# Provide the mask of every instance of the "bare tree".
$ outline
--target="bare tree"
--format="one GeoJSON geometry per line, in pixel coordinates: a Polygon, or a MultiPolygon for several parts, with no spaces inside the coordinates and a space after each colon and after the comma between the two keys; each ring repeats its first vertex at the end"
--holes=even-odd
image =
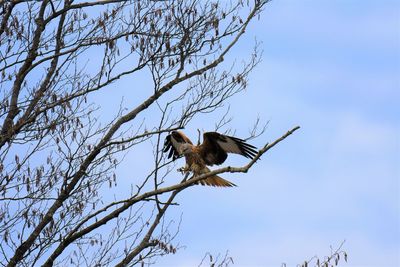
{"type": "MultiPolygon", "coordinates": [[[[339,262],[347,262],[348,255],[344,249],[343,251],[343,247],[345,240],[335,249],[331,246],[329,256],[319,257],[316,255],[307,260],[304,261],[300,264],[294,265],[297,267],[334,267],[339,266],[339,262]]],[[[219,254],[215,256],[211,255],[210,253],[206,253],[198,266],[225,267],[229,266],[234,263],[234,259],[230,256],[229,256],[228,251],[223,255],[219,254]]],[[[287,263],[282,263],[281,267],[288,267],[287,263]]]]}
{"type": "MultiPolygon", "coordinates": [[[[97,1],[51,0],[8,0],[0,2],[0,93],[0,233],[2,241],[0,247],[0,264],[6,266],[60,265],[93,266],[115,265],[123,266],[154,262],[157,256],[177,252],[172,242],[177,232],[165,218],[165,213],[180,192],[211,175],[224,172],[246,172],[263,154],[298,128],[294,128],[272,143],[265,145],[251,162],[240,168],[227,167],[216,170],[211,173],[173,183],[165,177],[179,177],[174,165],[162,152],[163,138],[167,132],[185,127],[199,114],[212,112],[221,107],[230,97],[246,88],[249,74],[261,59],[257,44],[245,64],[230,64],[224,62],[232,48],[244,34],[250,22],[258,16],[268,1],[263,0],[225,2],[193,0],[102,0],[97,1]],[[140,144],[144,144],[153,150],[154,166],[146,173],[135,174],[129,197],[107,198],[106,193],[118,189],[115,171],[126,155],[140,144]],[[142,101],[134,100],[137,106],[128,108],[122,104],[115,109],[115,117],[107,122],[98,118],[102,108],[93,103],[93,94],[101,94],[111,98],[118,82],[125,80],[135,83],[142,77],[148,78],[149,85],[134,89],[148,96],[142,101]],[[151,110],[153,120],[143,120],[151,110]]],[[[228,123],[224,115],[216,128],[228,123]]]]}

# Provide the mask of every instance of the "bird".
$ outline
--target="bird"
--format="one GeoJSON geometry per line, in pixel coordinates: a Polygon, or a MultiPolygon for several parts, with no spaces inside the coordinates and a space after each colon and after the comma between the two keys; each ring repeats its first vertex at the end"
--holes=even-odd
{"type": "MultiPolygon", "coordinates": [[[[257,153],[257,148],[254,146],[249,144],[244,140],[239,138],[218,133],[219,132],[205,132],[203,135],[203,143],[199,145],[194,145],[190,139],[181,131],[171,131],[165,139],[163,151],[164,153],[168,153],[167,158],[174,161],[184,155],[186,162],[186,166],[178,170],[185,172],[192,172],[194,177],[210,172],[210,169],[206,166],[220,165],[227,159],[228,153],[238,154],[253,160],[257,153]]],[[[237,185],[216,175],[213,175],[198,182],[199,184],[204,185],[220,187],[232,187],[237,185]]]]}

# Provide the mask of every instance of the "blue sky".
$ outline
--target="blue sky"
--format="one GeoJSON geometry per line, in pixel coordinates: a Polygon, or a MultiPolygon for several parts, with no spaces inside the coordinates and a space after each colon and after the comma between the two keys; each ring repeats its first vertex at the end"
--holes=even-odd
{"type": "MultiPolygon", "coordinates": [[[[294,266],[315,255],[322,257],[330,253],[330,246],[335,248],[345,239],[344,249],[349,254],[349,262],[340,266],[400,266],[400,27],[400,1],[333,1],[323,0],[303,1],[275,0],[268,4],[259,21],[254,21],[234,51],[225,57],[227,61],[241,60],[249,55],[255,39],[262,42],[263,60],[250,76],[249,85],[245,92],[235,96],[229,100],[232,121],[229,126],[240,136],[246,136],[257,116],[264,122],[270,121],[266,133],[251,143],[259,147],[279,137],[294,126],[300,125],[301,129],[265,155],[248,174],[227,174],[221,175],[237,184],[238,188],[220,189],[205,187],[192,187],[177,198],[180,205],[169,210],[167,219],[183,218],[176,241],[182,246],[177,254],[158,259],[157,266],[197,266],[207,251],[215,255],[229,253],[233,258],[236,266],[279,266],[283,263],[294,266]]],[[[149,91],[144,85],[145,77],[131,77],[111,88],[114,100],[105,92],[95,95],[97,103],[105,102],[108,106],[101,110],[102,119],[110,119],[122,97],[127,108],[134,107],[149,95],[149,91]]],[[[148,154],[149,143],[143,143],[129,153],[117,171],[121,188],[129,188],[133,180],[132,163],[138,161],[137,154],[142,153],[140,166],[135,166],[135,170],[149,171],[152,154],[148,154]]],[[[196,141],[197,129],[213,130],[217,116],[206,114],[192,121],[184,131],[196,141]]],[[[241,157],[231,156],[225,164],[235,166],[244,165],[247,161],[241,157]]],[[[159,114],[150,110],[138,121],[158,119],[159,114]]],[[[129,192],[118,191],[118,198],[128,197],[129,192]]]]}
{"type": "MultiPolygon", "coordinates": [[[[248,89],[228,100],[232,119],[229,127],[236,130],[237,136],[247,136],[257,116],[264,122],[269,122],[266,133],[251,142],[258,147],[274,140],[296,125],[302,128],[270,151],[246,174],[221,174],[239,187],[225,189],[195,186],[181,193],[177,200],[181,205],[169,208],[166,219],[182,220],[175,243],[182,247],[177,254],[157,259],[157,266],[197,266],[206,252],[224,255],[227,250],[237,266],[280,266],[283,262],[292,267],[316,255],[323,257],[345,240],[343,248],[349,254],[349,262],[340,266],[399,267],[400,263],[400,12],[400,1],[303,0],[275,0],[267,5],[259,20],[254,21],[238,45],[225,59],[231,62],[248,57],[255,40],[262,42],[263,60],[251,74],[248,89]]],[[[153,92],[145,82],[148,76],[124,78],[101,92],[94,93],[91,99],[102,108],[97,112],[102,121],[107,122],[113,117],[122,98],[127,109],[137,106],[153,92]]],[[[147,142],[134,147],[117,171],[119,187],[104,190],[104,199],[129,197],[131,188],[152,166],[151,144],[147,142]]],[[[205,114],[192,121],[184,131],[196,141],[197,129],[212,131],[218,116],[205,114]]],[[[140,115],[133,124],[138,125],[145,119],[151,123],[160,119],[155,107],[140,115]]],[[[242,166],[248,162],[240,156],[231,156],[225,165],[242,166]]],[[[90,64],[96,64],[101,58],[89,53],[90,64]]],[[[106,232],[110,224],[99,230],[106,232]]],[[[184,165],[183,158],[177,165],[184,165]]]]}
{"type": "MultiPolygon", "coordinates": [[[[230,103],[231,113],[234,118],[230,126],[236,129],[238,134],[246,134],[253,122],[248,119],[259,116],[264,122],[269,121],[267,132],[252,143],[258,146],[273,140],[295,125],[301,125],[301,129],[271,151],[246,175],[222,175],[238,184],[237,188],[225,190],[201,187],[191,188],[180,196],[181,205],[168,213],[172,217],[183,214],[183,219],[178,239],[180,244],[185,246],[178,254],[158,261],[159,265],[197,266],[205,252],[224,254],[228,250],[237,266],[280,266],[283,262],[293,266],[315,255],[323,256],[329,254],[331,245],[336,248],[344,239],[349,262],[341,266],[400,266],[400,107],[400,1],[291,1],[280,0],[269,3],[260,20],[253,23],[246,37],[229,57],[236,58],[246,56],[240,53],[249,48],[254,38],[263,42],[261,46],[264,50],[263,61],[251,75],[249,87],[246,92],[231,99],[230,103]]],[[[206,125],[203,118],[190,124],[189,134],[196,136],[196,128],[211,130],[214,124],[206,125]]],[[[247,161],[233,157],[226,164],[242,165],[247,161]]]]}

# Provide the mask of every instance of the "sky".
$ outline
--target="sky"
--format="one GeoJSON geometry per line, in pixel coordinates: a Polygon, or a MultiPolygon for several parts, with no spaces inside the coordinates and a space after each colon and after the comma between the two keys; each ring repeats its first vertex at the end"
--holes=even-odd
{"type": "MultiPolygon", "coordinates": [[[[341,266],[400,266],[400,22],[400,1],[312,1],[276,0],[268,4],[259,21],[254,21],[239,44],[229,57],[243,57],[243,51],[248,51],[255,39],[262,42],[263,60],[250,76],[249,87],[245,92],[232,98],[229,102],[233,120],[230,126],[237,130],[238,135],[247,133],[253,124],[248,118],[260,117],[263,122],[269,122],[266,133],[251,143],[259,147],[274,140],[296,125],[300,125],[301,129],[267,153],[259,163],[246,174],[221,174],[239,186],[230,190],[194,186],[179,197],[180,206],[170,211],[169,216],[183,215],[178,240],[182,247],[176,255],[159,259],[157,266],[197,266],[206,252],[216,255],[223,255],[228,251],[236,266],[281,266],[282,262],[292,267],[316,255],[322,257],[330,253],[330,248],[337,248],[344,239],[343,249],[348,253],[348,263],[341,262],[341,266]]],[[[211,129],[215,123],[203,119],[191,123],[189,133],[196,136],[196,129],[211,129]]],[[[247,161],[233,156],[226,164],[238,166],[244,165],[247,161]]]]}
{"type": "MultiPolygon", "coordinates": [[[[400,267],[400,14],[400,1],[304,0],[275,0],[267,4],[259,20],[254,21],[236,47],[224,59],[232,61],[249,57],[255,40],[261,43],[260,47],[263,51],[262,61],[250,75],[248,88],[228,101],[232,121],[229,126],[236,131],[237,136],[247,136],[256,118],[268,124],[266,132],[251,143],[260,148],[266,143],[273,141],[298,124],[300,129],[271,150],[246,174],[224,174],[220,176],[236,183],[238,187],[225,189],[198,186],[190,188],[179,195],[177,201],[180,205],[169,208],[166,219],[182,220],[174,243],[180,247],[177,254],[159,258],[155,266],[198,266],[205,253],[222,256],[228,252],[236,266],[295,266],[316,255],[323,258],[345,241],[342,248],[348,255],[348,263],[341,261],[341,266],[400,267]]],[[[149,94],[140,81],[148,77],[141,77],[133,83],[131,77],[116,84],[119,90],[111,89],[116,102],[110,105],[110,94],[93,94],[97,103],[105,102],[110,110],[101,110],[103,120],[111,119],[123,96],[125,105],[130,108],[142,102],[149,94]]],[[[132,183],[132,162],[138,162],[137,153],[148,151],[148,142],[135,147],[133,153],[128,154],[118,170],[119,184],[128,189],[132,183]]],[[[185,130],[190,138],[197,140],[197,129],[212,131],[217,118],[208,113],[192,121],[185,130]]],[[[225,163],[231,166],[241,166],[247,163],[246,159],[232,155],[225,163]]],[[[138,119],[152,120],[157,115],[150,110],[138,119]]],[[[146,158],[141,158],[140,166],[134,167],[149,170],[146,158]]],[[[130,191],[118,192],[119,199],[129,195],[130,191]]]]}
{"type": "MultiPolygon", "coordinates": [[[[267,4],[259,20],[254,20],[239,43],[224,59],[232,61],[249,57],[255,40],[260,41],[263,54],[262,61],[250,75],[248,89],[228,100],[232,121],[229,126],[236,131],[237,137],[246,136],[258,116],[264,124],[268,122],[266,132],[250,143],[260,148],[266,143],[273,141],[298,124],[301,128],[263,156],[247,174],[221,174],[222,177],[236,183],[237,187],[224,189],[198,186],[191,187],[180,194],[176,200],[180,205],[169,208],[166,218],[181,222],[174,244],[180,247],[177,254],[159,258],[156,266],[198,266],[206,252],[215,256],[229,254],[233,259],[235,266],[295,266],[316,255],[323,258],[345,241],[342,248],[348,255],[348,263],[341,262],[341,266],[400,267],[400,1],[308,0],[274,0],[267,4]]],[[[139,81],[129,78],[109,87],[110,91],[92,94],[97,105],[108,104],[100,111],[102,120],[107,121],[112,118],[122,98],[127,109],[134,107],[150,94],[139,81]]],[[[136,183],[132,168],[134,162],[141,164],[135,169],[149,170],[152,154],[144,155],[150,143],[143,143],[134,148],[117,171],[122,180],[118,181],[126,191],[118,192],[118,200],[129,196],[131,185],[136,183]]],[[[197,129],[208,131],[215,129],[216,116],[206,114],[192,121],[185,131],[194,141],[197,137],[197,129]]],[[[230,156],[225,165],[244,166],[248,160],[238,156],[230,156]]],[[[147,120],[156,119],[150,108],[147,120]]],[[[90,64],[97,64],[94,56],[90,64]]],[[[114,198],[111,193],[104,198],[114,198]]],[[[138,116],[138,123],[145,118],[138,116]]]]}

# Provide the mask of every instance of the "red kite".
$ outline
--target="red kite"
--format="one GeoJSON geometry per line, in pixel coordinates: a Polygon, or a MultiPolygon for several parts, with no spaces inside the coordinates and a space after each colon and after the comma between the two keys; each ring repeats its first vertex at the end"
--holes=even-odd
{"type": "MultiPolygon", "coordinates": [[[[210,172],[210,170],[206,165],[212,166],[213,164],[220,165],[227,159],[227,153],[234,153],[252,159],[257,155],[257,148],[247,143],[243,140],[235,137],[220,134],[216,132],[207,132],[203,134],[203,143],[197,146],[193,144],[189,138],[180,131],[173,131],[165,138],[164,149],[164,153],[169,151],[168,158],[175,160],[181,156],[185,156],[186,162],[186,166],[180,170],[187,172],[192,171],[195,177],[196,176],[210,172]]],[[[226,187],[236,186],[231,182],[226,180],[216,175],[214,175],[198,182],[203,185],[226,187]]]]}

